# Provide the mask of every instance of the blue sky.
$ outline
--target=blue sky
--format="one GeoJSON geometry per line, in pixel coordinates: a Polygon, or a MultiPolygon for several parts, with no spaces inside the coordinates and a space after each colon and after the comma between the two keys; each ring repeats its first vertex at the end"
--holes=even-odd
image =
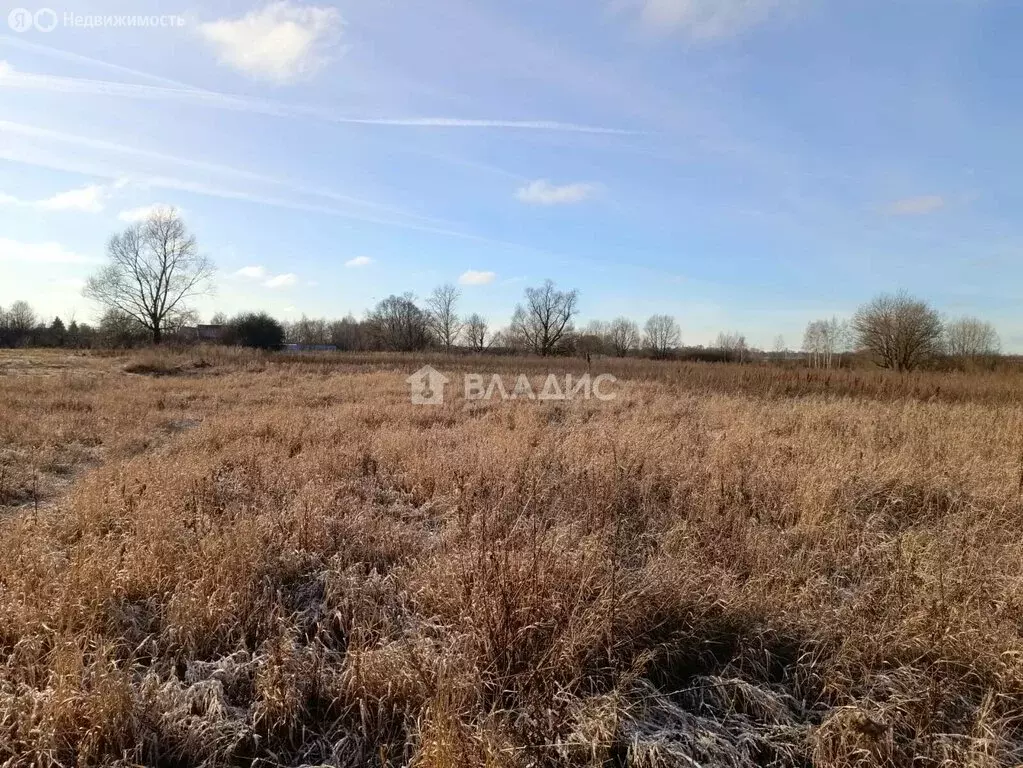
{"type": "Polygon", "coordinates": [[[424,295],[441,282],[463,282],[462,308],[504,326],[525,286],[547,279],[580,290],[581,320],[667,313],[679,318],[685,344],[710,343],[720,330],[740,329],[753,344],[770,347],[778,333],[796,348],[807,320],[846,315],[877,292],[908,288],[951,317],[969,313],[994,322],[1008,350],[1023,351],[1023,239],[1020,137],[1023,133],[1023,6],[992,0],[530,0],[362,0],[335,4],[214,0],[200,6],[141,0],[64,5],[48,0],[58,22],[52,31],[9,28],[10,4],[0,16],[0,306],[25,298],[43,314],[92,320],[97,310],[80,296],[82,282],[103,258],[106,239],[150,205],[176,205],[219,269],[216,295],[197,302],[202,314],[264,308],[282,317],[358,315],[391,292],[424,295]],[[171,21],[150,27],[71,24],[71,16],[165,15],[171,21]]]}

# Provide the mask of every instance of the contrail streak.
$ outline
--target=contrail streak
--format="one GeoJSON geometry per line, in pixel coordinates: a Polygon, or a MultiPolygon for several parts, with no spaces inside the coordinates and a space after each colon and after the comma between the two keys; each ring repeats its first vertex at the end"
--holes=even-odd
{"type": "Polygon", "coordinates": [[[256,99],[178,85],[174,87],[127,83],[71,77],[22,73],[13,68],[0,77],[0,87],[29,90],[184,102],[203,106],[284,117],[308,117],[331,123],[389,127],[434,128],[501,129],[617,135],[635,135],[637,131],[549,120],[521,120],[432,116],[405,116],[399,117],[351,116],[313,106],[288,104],[262,99],[256,99]]]}

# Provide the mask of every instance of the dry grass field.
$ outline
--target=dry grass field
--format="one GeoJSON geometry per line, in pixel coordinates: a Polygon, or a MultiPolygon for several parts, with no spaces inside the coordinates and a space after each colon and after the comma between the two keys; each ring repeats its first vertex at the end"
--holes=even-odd
{"type": "MultiPolygon", "coordinates": [[[[615,400],[410,403],[405,377],[428,358],[374,355],[289,357],[209,350],[116,356],[0,351],[0,766],[154,765],[525,766],[1002,766],[1023,762],[1023,375],[911,375],[595,360],[593,370],[618,376],[615,400]]],[[[463,357],[430,359],[443,372],[585,371],[581,362],[463,357]]]]}

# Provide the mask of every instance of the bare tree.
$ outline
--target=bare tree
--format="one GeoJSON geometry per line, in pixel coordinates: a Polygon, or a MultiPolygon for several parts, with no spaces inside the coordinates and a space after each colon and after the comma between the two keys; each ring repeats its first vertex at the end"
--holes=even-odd
{"type": "Polygon", "coordinates": [[[588,360],[591,355],[599,355],[606,354],[609,348],[608,335],[609,324],[605,321],[596,319],[588,322],[581,332],[574,333],[570,343],[576,353],[588,360]]]}
{"type": "Polygon", "coordinates": [[[787,350],[785,339],[783,335],[781,333],[775,337],[773,345],[773,352],[778,356],[782,356],[787,350]]]}
{"type": "Polygon", "coordinates": [[[382,348],[400,351],[416,351],[426,348],[431,341],[427,313],[417,306],[413,294],[407,293],[401,296],[393,295],[379,302],[370,314],[369,322],[382,348]]]}
{"type": "Polygon", "coordinates": [[[839,364],[843,352],[847,351],[850,345],[849,322],[832,317],[831,321],[825,319],[812,321],[807,325],[803,341],[803,350],[807,355],[807,360],[811,367],[818,368],[831,368],[835,361],[835,355],[839,355],[839,364]]]}
{"type": "Polygon", "coordinates": [[[145,343],[151,332],[140,322],[134,317],[124,312],[112,308],[105,311],[100,321],[99,328],[99,339],[105,346],[117,348],[126,347],[133,347],[145,343]]]}
{"type": "Polygon", "coordinates": [[[6,312],[0,308],[0,346],[19,346],[27,343],[32,332],[36,325],[37,321],[35,313],[27,302],[16,300],[6,312]]]}
{"type": "Polygon", "coordinates": [[[951,357],[974,362],[989,360],[999,354],[1001,347],[1000,339],[993,325],[974,317],[963,317],[947,324],[945,328],[945,350],[951,357]]]}
{"type": "Polygon", "coordinates": [[[679,345],[681,331],[678,324],[672,316],[664,314],[657,314],[650,317],[645,325],[645,335],[644,339],[645,345],[651,352],[654,357],[665,358],[679,345]]]}
{"type": "Polygon", "coordinates": [[[492,335],[487,347],[489,349],[509,348],[514,349],[516,344],[516,338],[512,332],[507,327],[497,329],[496,331],[492,331],[492,335]]]}
{"type": "Polygon", "coordinates": [[[879,366],[899,371],[910,371],[931,359],[940,352],[943,329],[939,314],[925,302],[911,297],[905,292],[894,294],[882,294],[861,307],[854,316],[852,326],[858,345],[872,354],[879,366]]]}
{"type": "Polygon", "coordinates": [[[426,301],[426,305],[430,329],[437,340],[446,350],[450,350],[456,343],[463,330],[463,325],[456,312],[456,306],[462,292],[451,284],[445,284],[435,289],[431,295],[426,301]]]}
{"type": "Polygon", "coordinates": [[[11,306],[6,315],[6,321],[9,328],[16,334],[27,334],[37,325],[37,317],[35,312],[27,302],[20,300],[14,302],[11,306]]]}
{"type": "Polygon", "coordinates": [[[745,357],[747,349],[747,344],[744,336],[736,331],[719,333],[715,345],[719,349],[724,353],[725,360],[729,362],[737,362],[742,363],[745,357]]]}
{"type": "Polygon", "coordinates": [[[640,332],[637,323],[625,317],[618,317],[609,324],[607,333],[609,345],[616,356],[623,357],[640,345],[640,332]]]}
{"type": "Polygon", "coordinates": [[[199,253],[195,237],[190,233],[174,208],[162,208],[153,212],[146,221],[134,224],[121,233],[112,237],[108,245],[108,264],[87,281],[83,294],[109,310],[114,310],[132,317],[150,332],[153,343],[159,343],[167,329],[177,325],[189,299],[210,291],[215,270],[211,260],[199,253]]]}
{"type": "Polygon", "coordinates": [[[469,346],[474,352],[481,353],[489,349],[493,344],[496,337],[490,333],[488,322],[484,317],[476,312],[465,319],[463,325],[466,338],[469,346]]]}
{"type": "Polygon", "coordinates": [[[285,339],[287,343],[307,345],[313,346],[330,344],[331,333],[326,319],[310,318],[304,315],[299,320],[285,324],[285,339]]]}
{"type": "Polygon", "coordinates": [[[589,321],[583,329],[583,333],[600,338],[603,342],[605,340],[609,331],[609,323],[606,321],[598,319],[594,319],[589,321]]]}
{"type": "Polygon", "coordinates": [[[828,325],[829,368],[836,354],[838,359],[836,364],[841,367],[842,355],[852,350],[853,344],[853,331],[850,323],[847,319],[839,320],[833,316],[828,325]]]}
{"type": "Polygon", "coordinates": [[[547,356],[557,351],[566,335],[572,332],[572,320],[577,311],[578,292],[574,290],[570,291],[558,291],[551,280],[546,280],[540,288],[527,288],[525,292],[525,303],[517,306],[511,322],[511,332],[525,348],[541,356],[547,356]]]}
{"type": "Polygon", "coordinates": [[[804,333],[802,348],[807,356],[807,361],[810,367],[816,368],[820,367],[825,343],[825,332],[822,321],[815,320],[808,323],[804,333]]]}
{"type": "Polygon", "coordinates": [[[349,315],[342,319],[331,322],[328,328],[330,340],[339,350],[350,351],[364,350],[367,346],[366,327],[353,316],[349,315]]]}

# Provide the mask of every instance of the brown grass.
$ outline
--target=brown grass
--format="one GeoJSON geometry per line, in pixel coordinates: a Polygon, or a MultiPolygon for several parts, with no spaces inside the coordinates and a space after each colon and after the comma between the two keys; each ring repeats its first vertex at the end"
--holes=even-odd
{"type": "MultiPolygon", "coordinates": [[[[377,355],[288,357],[207,350],[126,358],[29,353],[0,354],[0,612],[0,765],[331,765],[494,766],[1012,765],[1023,760],[1023,407],[1016,375],[911,376],[623,361],[593,362],[620,377],[615,401],[410,404],[403,377],[427,359],[377,355]]],[[[527,371],[538,383],[547,370],[582,372],[579,361],[429,358],[442,371],[527,371]]]]}

